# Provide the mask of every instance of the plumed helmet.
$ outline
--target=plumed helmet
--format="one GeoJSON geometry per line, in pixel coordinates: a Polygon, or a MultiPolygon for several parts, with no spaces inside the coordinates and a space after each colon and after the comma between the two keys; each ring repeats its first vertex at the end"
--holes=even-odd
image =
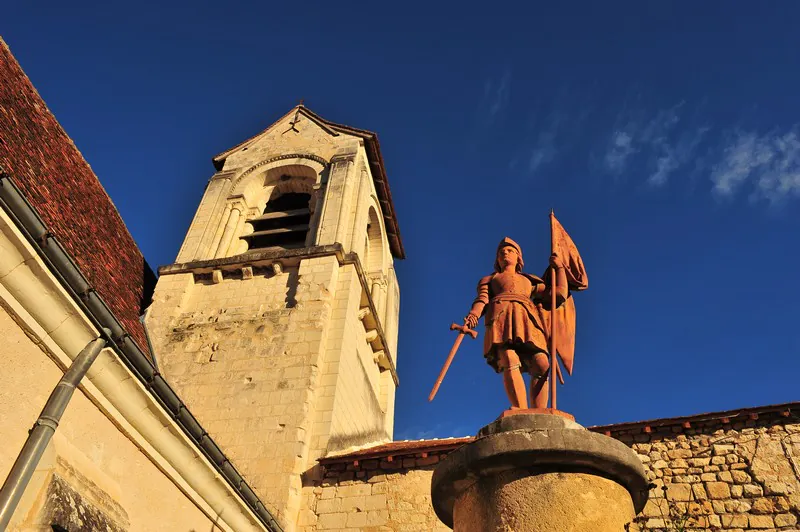
{"type": "MultiPolygon", "coordinates": [[[[508,237],[504,237],[500,242],[497,248],[496,255],[504,247],[508,246],[512,247],[517,251],[519,258],[518,263],[516,269],[518,272],[521,271],[524,265],[521,247],[514,241],[508,237]]],[[[496,257],[494,268],[496,272],[502,272],[499,262],[496,257]]]]}

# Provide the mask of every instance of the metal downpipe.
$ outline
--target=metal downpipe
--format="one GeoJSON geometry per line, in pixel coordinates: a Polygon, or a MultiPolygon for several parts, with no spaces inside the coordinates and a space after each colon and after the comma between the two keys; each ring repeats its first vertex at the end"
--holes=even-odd
{"type": "MultiPolygon", "coordinates": [[[[106,344],[106,339],[102,336],[93,340],[79,353],[52,392],[41,413],[30,432],[26,441],[0,491],[0,531],[5,530],[46,448],[59,424],[61,418],[77,386],[106,344]]],[[[105,336],[110,333],[109,329],[104,329],[105,336]]]]}

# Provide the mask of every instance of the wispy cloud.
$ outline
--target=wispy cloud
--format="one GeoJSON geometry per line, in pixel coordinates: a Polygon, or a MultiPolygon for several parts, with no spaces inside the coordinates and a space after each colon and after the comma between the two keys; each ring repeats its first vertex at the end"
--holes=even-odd
{"type": "Polygon", "coordinates": [[[449,424],[438,423],[431,427],[429,426],[424,427],[419,425],[413,425],[404,429],[395,435],[395,440],[401,441],[404,440],[419,440],[436,438],[463,437],[469,435],[470,431],[468,428],[462,425],[453,426],[449,424]]]}
{"type": "Polygon", "coordinates": [[[618,175],[624,170],[628,159],[631,155],[637,151],[633,146],[633,138],[629,132],[623,131],[615,131],[612,135],[609,146],[604,158],[606,168],[613,173],[618,175]]]}
{"type": "Polygon", "coordinates": [[[619,115],[607,141],[603,160],[604,170],[619,177],[635,161],[643,161],[649,169],[647,183],[656,187],[666,185],[671,174],[690,161],[710,128],[705,126],[689,125],[680,129],[684,101],[670,107],[649,115],[640,109],[626,110],[619,115]]]}
{"type": "Polygon", "coordinates": [[[532,146],[528,161],[528,170],[531,174],[535,174],[541,167],[550,163],[556,156],[558,152],[556,141],[562,127],[564,121],[563,116],[557,113],[551,113],[546,121],[543,128],[538,132],[537,139],[532,146]]]}
{"type": "Polygon", "coordinates": [[[800,138],[798,134],[800,126],[796,125],[784,133],[775,131],[761,135],[754,132],[745,132],[739,131],[730,135],[721,155],[719,162],[713,166],[710,177],[713,185],[713,192],[719,197],[731,197],[744,188],[751,187],[751,199],[765,199],[773,203],[795,196],[800,196],[800,138]]]}
{"type": "Polygon", "coordinates": [[[648,178],[648,184],[655,186],[662,186],[666,184],[670,174],[689,162],[694,155],[699,145],[703,140],[710,127],[699,127],[683,133],[679,137],[677,141],[674,145],[666,142],[659,144],[656,148],[662,152],[657,158],[655,171],[648,178]]]}
{"type": "Polygon", "coordinates": [[[559,159],[579,141],[585,129],[585,123],[592,112],[591,103],[587,95],[564,90],[559,94],[545,107],[550,110],[540,119],[536,119],[536,113],[531,114],[530,121],[532,129],[532,133],[522,153],[515,158],[527,162],[527,170],[530,175],[534,175],[538,173],[544,168],[559,159]]]}
{"type": "Polygon", "coordinates": [[[652,187],[665,187],[673,173],[683,169],[691,174],[707,173],[712,183],[712,194],[719,198],[731,198],[741,193],[748,194],[751,200],[764,200],[774,203],[793,197],[800,197],[800,123],[784,130],[776,129],[764,134],[750,130],[718,128],[720,135],[713,138],[709,133],[713,130],[697,119],[697,111],[690,118],[682,102],[669,108],[648,114],[639,107],[623,110],[618,116],[610,134],[606,138],[603,159],[603,169],[613,175],[636,173],[646,175],[646,183],[652,187]],[[701,145],[705,146],[703,154],[699,154],[701,145]]]}
{"type": "Polygon", "coordinates": [[[506,114],[510,104],[512,85],[512,70],[510,66],[506,66],[503,70],[498,70],[484,81],[482,95],[479,91],[476,95],[476,101],[471,126],[467,134],[467,143],[466,148],[469,154],[478,153],[485,143],[502,132],[500,126],[504,125],[507,119],[506,114]]]}

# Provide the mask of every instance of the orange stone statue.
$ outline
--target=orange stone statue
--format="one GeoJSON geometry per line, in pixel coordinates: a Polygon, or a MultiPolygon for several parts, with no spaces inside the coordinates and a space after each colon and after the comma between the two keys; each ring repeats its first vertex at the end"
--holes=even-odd
{"type": "Polygon", "coordinates": [[[498,244],[493,273],[480,279],[477,290],[478,294],[464,320],[464,326],[450,326],[461,332],[429,399],[434,396],[464,334],[473,333],[480,317],[484,318],[486,328],[483,353],[487,361],[498,373],[502,373],[504,384],[512,409],[528,409],[529,401],[522,373],[530,373],[530,404],[535,408],[547,408],[548,396],[553,394],[551,408],[555,409],[555,380],[549,369],[554,366],[556,376],[562,377],[554,354],[558,354],[568,373],[572,375],[575,337],[575,309],[570,290],[584,290],[588,284],[585,268],[574,244],[551,212],[551,236],[552,252],[547,270],[542,278],[523,272],[524,263],[521,246],[507,236],[498,244]],[[546,385],[549,376],[551,393],[546,385]]]}

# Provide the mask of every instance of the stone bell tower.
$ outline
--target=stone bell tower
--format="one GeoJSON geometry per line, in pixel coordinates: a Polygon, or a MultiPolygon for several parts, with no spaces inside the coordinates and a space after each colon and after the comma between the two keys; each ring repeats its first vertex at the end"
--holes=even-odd
{"type": "Polygon", "coordinates": [[[334,450],[388,440],[393,436],[399,291],[392,260],[405,258],[377,136],[371,132],[331,123],[300,105],[259,134],[213,158],[217,171],[211,178],[174,264],[163,266],[146,320],[160,370],[285,528],[293,531],[317,474],[316,459],[334,450]]]}

